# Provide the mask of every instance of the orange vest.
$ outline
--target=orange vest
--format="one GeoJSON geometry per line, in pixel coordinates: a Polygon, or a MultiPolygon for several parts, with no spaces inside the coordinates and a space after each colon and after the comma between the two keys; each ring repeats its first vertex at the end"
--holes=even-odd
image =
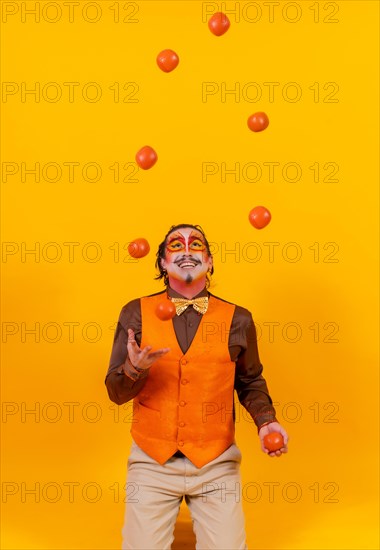
{"type": "Polygon", "coordinates": [[[146,383],[134,400],[134,419],[131,431],[132,437],[141,449],[162,465],[179,449],[198,469],[214,459],[227,449],[234,441],[233,399],[235,370],[235,363],[231,361],[228,346],[228,337],[235,306],[210,295],[208,310],[203,316],[189,350],[184,355],[178,344],[172,321],[160,321],[155,314],[156,305],[165,295],[161,293],[157,295],[141,298],[142,326],[142,348],[149,344],[154,349],[169,347],[170,351],[152,365],[146,383]]]}

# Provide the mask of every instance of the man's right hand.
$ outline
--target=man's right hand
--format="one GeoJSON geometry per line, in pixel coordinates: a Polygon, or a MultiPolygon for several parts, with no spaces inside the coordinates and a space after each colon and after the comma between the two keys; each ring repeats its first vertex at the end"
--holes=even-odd
{"type": "Polygon", "coordinates": [[[144,349],[140,349],[135,339],[135,335],[133,329],[128,329],[128,343],[127,345],[129,361],[132,366],[139,372],[149,369],[155,361],[170,351],[170,348],[162,348],[152,352],[152,347],[147,345],[144,349]]]}

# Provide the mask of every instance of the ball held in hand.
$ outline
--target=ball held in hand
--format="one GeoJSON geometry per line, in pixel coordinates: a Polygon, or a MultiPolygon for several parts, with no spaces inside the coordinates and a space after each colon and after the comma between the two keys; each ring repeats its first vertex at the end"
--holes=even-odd
{"type": "Polygon", "coordinates": [[[278,432],[273,432],[266,435],[263,440],[265,448],[269,450],[267,451],[273,452],[279,450],[284,447],[284,440],[282,434],[278,432]]]}

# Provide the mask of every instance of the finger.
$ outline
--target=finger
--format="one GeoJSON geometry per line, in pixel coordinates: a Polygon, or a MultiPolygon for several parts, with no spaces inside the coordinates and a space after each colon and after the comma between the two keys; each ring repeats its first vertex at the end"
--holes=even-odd
{"type": "Polygon", "coordinates": [[[155,360],[161,357],[166,354],[170,351],[169,347],[167,350],[163,349],[164,350],[158,350],[149,354],[148,357],[149,361],[151,359],[155,360]]]}
{"type": "Polygon", "coordinates": [[[151,346],[147,346],[142,350],[140,351],[137,360],[137,366],[141,368],[148,368],[152,363],[163,355],[170,351],[170,348],[163,348],[154,352],[150,353],[150,351],[152,348],[151,346]]]}
{"type": "Polygon", "coordinates": [[[158,350],[155,351],[162,353],[166,353],[169,352],[171,348],[167,347],[165,348],[161,348],[158,350]]]}
{"type": "Polygon", "coordinates": [[[135,335],[133,330],[132,329],[128,329],[128,342],[127,346],[129,345],[133,348],[135,349],[138,348],[138,345],[135,339],[135,335]]]}
{"type": "Polygon", "coordinates": [[[156,350],[151,353],[150,355],[154,356],[155,355],[163,355],[169,352],[170,350],[170,348],[165,348],[157,350],[156,350]]]}
{"type": "Polygon", "coordinates": [[[152,348],[151,346],[147,346],[142,350],[140,351],[139,358],[139,362],[142,362],[147,357],[149,353],[152,348]]]}
{"type": "Polygon", "coordinates": [[[283,430],[282,428],[281,433],[284,439],[285,446],[286,446],[289,440],[289,436],[288,435],[284,429],[283,430]]]}
{"type": "Polygon", "coordinates": [[[287,453],[287,449],[286,448],[282,448],[274,452],[274,455],[278,457],[282,456],[282,454],[286,454],[287,453]]]}

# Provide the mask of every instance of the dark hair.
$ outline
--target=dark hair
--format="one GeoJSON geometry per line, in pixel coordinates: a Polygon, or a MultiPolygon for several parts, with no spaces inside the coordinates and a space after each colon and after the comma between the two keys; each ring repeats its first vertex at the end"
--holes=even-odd
{"type": "MultiPolygon", "coordinates": [[[[208,255],[212,256],[211,252],[210,247],[205,234],[203,230],[200,225],[184,224],[180,224],[171,226],[164,239],[160,244],[156,256],[156,260],[155,265],[159,273],[154,279],[157,280],[164,279],[164,284],[167,286],[169,283],[167,272],[162,268],[161,263],[161,259],[165,259],[165,250],[168,236],[173,232],[179,229],[184,228],[191,228],[196,230],[200,232],[204,239],[208,255]]],[[[206,283],[206,287],[208,287],[210,283],[211,276],[214,272],[214,269],[212,265],[210,272],[206,274],[207,279],[206,283]]]]}

